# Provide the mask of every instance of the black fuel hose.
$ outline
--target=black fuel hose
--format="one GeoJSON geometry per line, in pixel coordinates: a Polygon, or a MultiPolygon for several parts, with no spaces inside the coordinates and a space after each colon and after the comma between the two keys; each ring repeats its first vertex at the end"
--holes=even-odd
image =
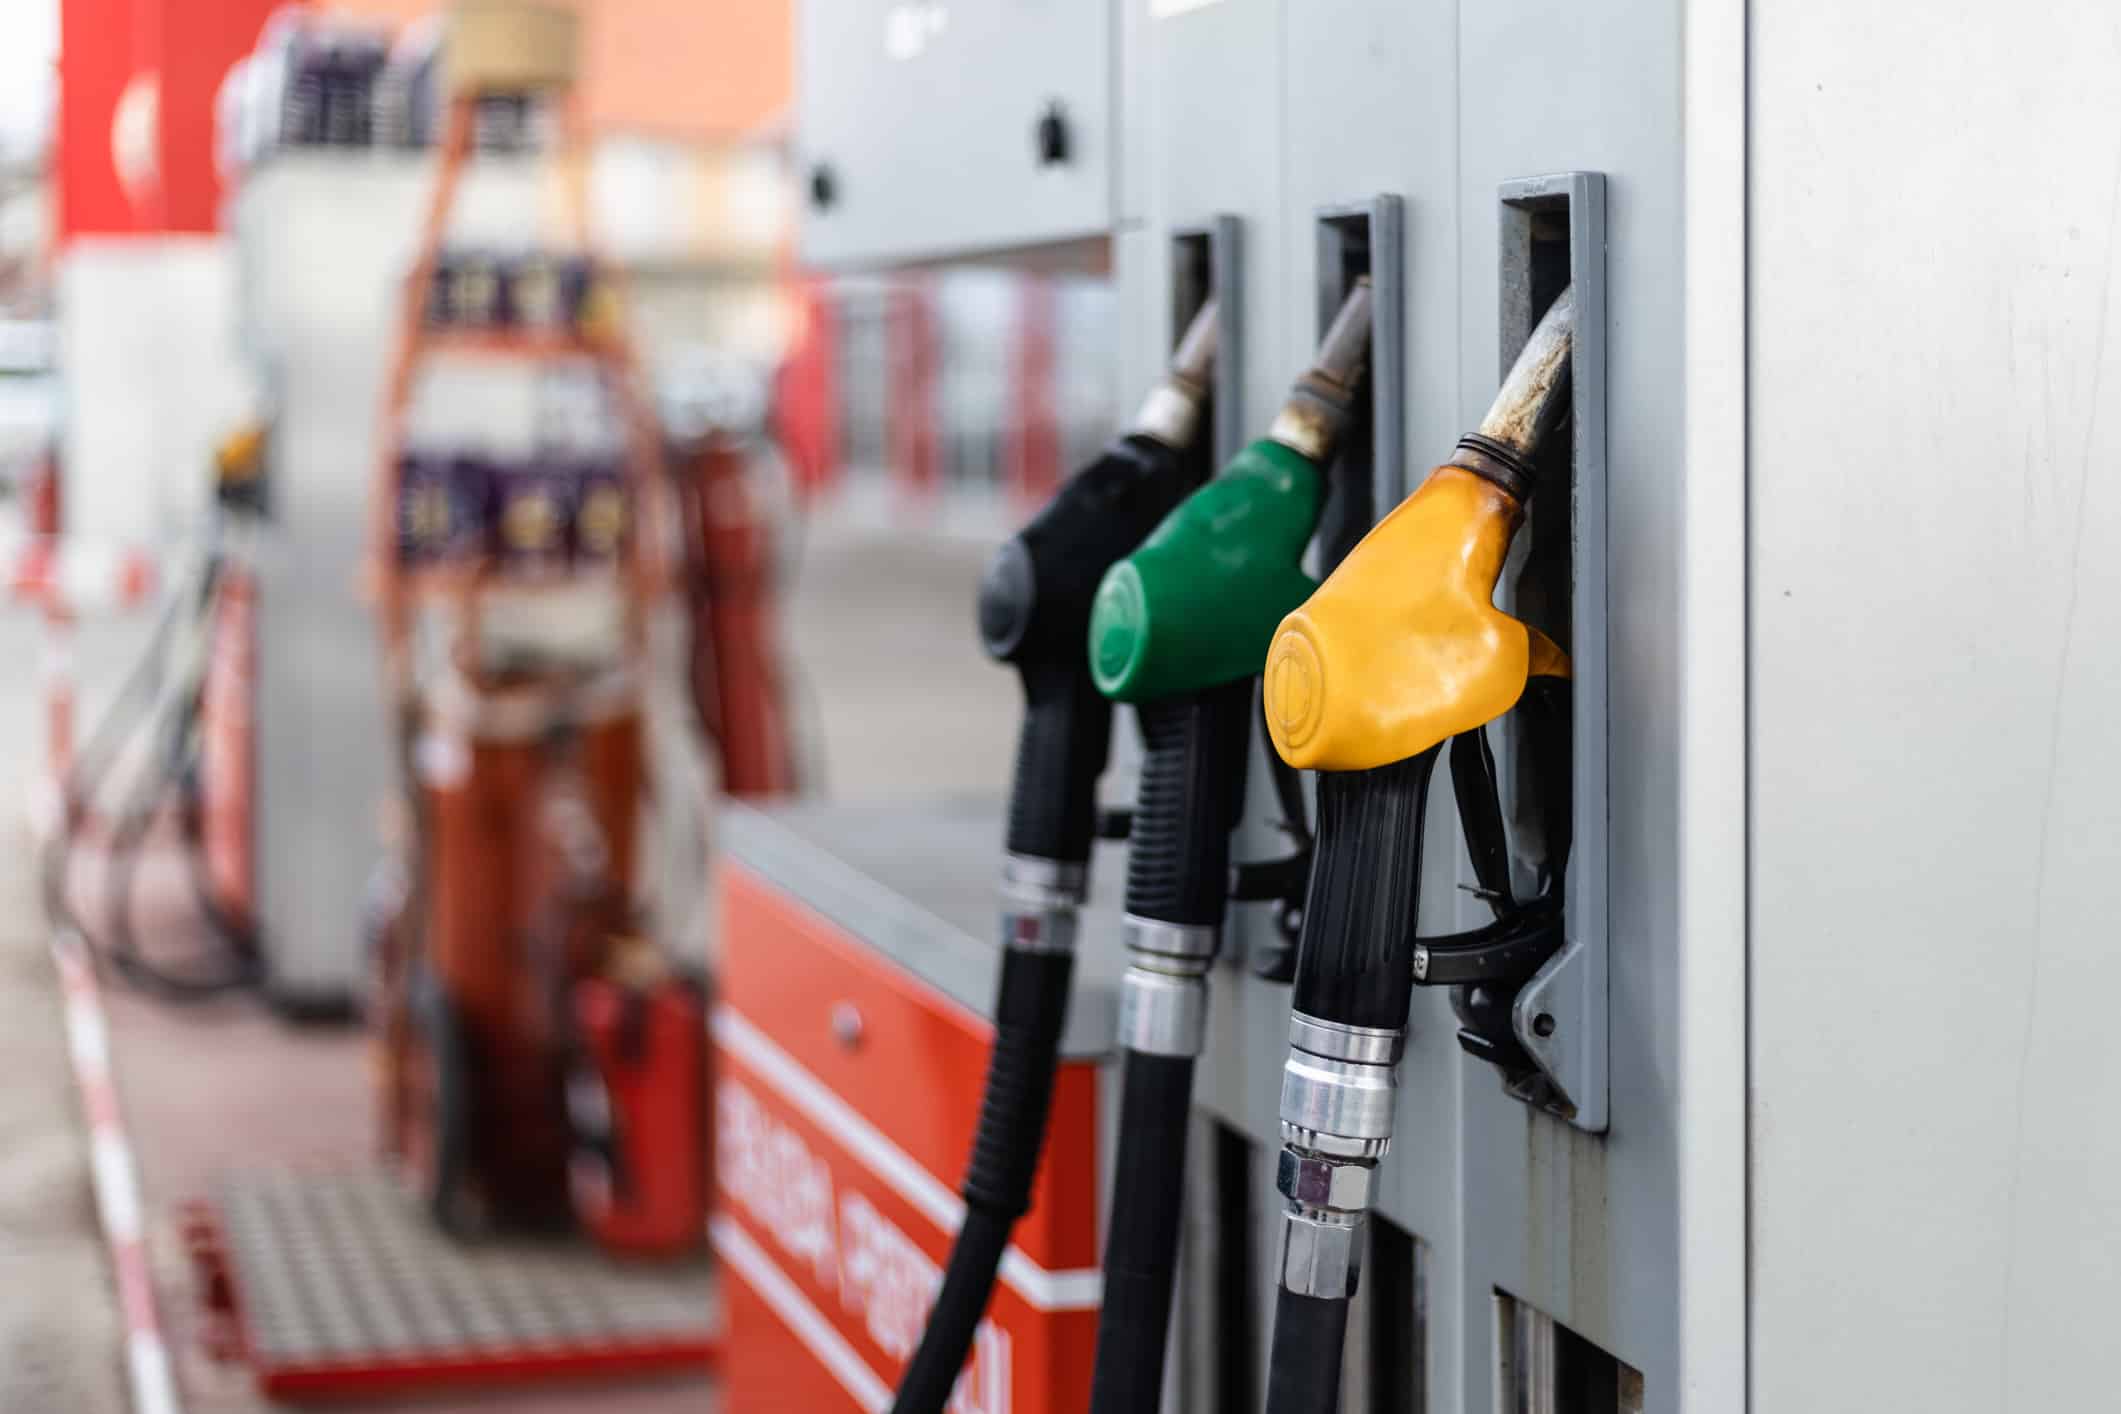
{"type": "MultiPolygon", "coordinates": [[[[44,889],[47,911],[56,922],[80,936],[118,977],[145,994],[171,1002],[206,1001],[262,985],[267,969],[257,928],[220,901],[206,872],[195,794],[208,651],[202,652],[161,721],[148,718],[176,630],[188,621],[181,597],[161,623],[63,787],[60,819],[45,860],[44,889]],[[139,854],[156,820],[173,799],[177,802],[182,844],[194,901],[221,954],[213,963],[195,968],[174,966],[147,953],[132,925],[131,895],[139,854]],[[73,911],[66,896],[66,873],[76,841],[74,827],[136,725],[159,731],[160,743],[118,813],[108,846],[109,935],[100,948],[73,911]]],[[[213,623],[226,570],[219,555],[207,559],[189,611],[194,628],[213,623]]]]}
{"type": "Polygon", "coordinates": [[[1246,678],[1182,696],[1138,705],[1144,755],[1129,847],[1126,911],[1134,965],[1125,986],[1145,985],[1146,999],[1127,1003],[1141,1023],[1139,1034],[1125,1034],[1119,1140],[1113,1177],[1090,1409],[1096,1414],[1154,1414],[1160,1405],[1179,1243],[1192,1083],[1205,1008],[1206,976],[1226,909],[1230,838],[1243,806],[1252,703],[1252,679],[1246,678]],[[1169,939],[1194,939],[1198,950],[1161,955],[1143,949],[1159,928],[1167,924],[1169,939]]]}
{"type": "Polygon", "coordinates": [[[893,1408],[902,1411],[941,1411],[945,1406],[969,1352],[1015,1223],[1029,1207],[1031,1185],[1043,1144],[1060,1035],[1065,1019],[1073,962],[1071,953],[1036,953],[1009,947],[1003,954],[994,1043],[973,1150],[962,1190],[967,1210],[946,1265],[943,1284],[920,1343],[902,1378],[893,1408]]]}
{"type": "Polygon", "coordinates": [[[1345,1336],[1349,1312],[1349,1301],[1300,1295],[1282,1287],[1278,1289],[1270,1359],[1266,1414],[1338,1414],[1345,1336]]]}
{"type": "Polygon", "coordinates": [[[1125,1053],[1113,1196],[1103,1268],[1103,1296],[1099,1319],[1090,1407],[1097,1414],[1154,1414],[1160,1405],[1185,1187],[1183,1178],[1195,1059],[1190,1056],[1166,1056],[1130,1050],[1125,1053]]]}
{"type": "Polygon", "coordinates": [[[1215,329],[1212,304],[1189,331],[1171,375],[1146,407],[1139,427],[1070,479],[1040,513],[994,555],[981,581],[978,626],[988,655],[1017,667],[1026,696],[1007,818],[1002,960],[989,1069],[965,1183],[966,1215],[948,1258],[939,1297],[892,1405],[894,1414],[940,1414],[964,1365],[1014,1224],[1029,1206],[1031,1183],[1042,1151],[1073,966],[1073,931],[1096,830],[1096,787],[1109,753],[1112,708],[1091,680],[1085,647],[1092,600],[1105,570],[1129,551],[1196,485],[1204,468],[1189,454],[1215,329]]]}

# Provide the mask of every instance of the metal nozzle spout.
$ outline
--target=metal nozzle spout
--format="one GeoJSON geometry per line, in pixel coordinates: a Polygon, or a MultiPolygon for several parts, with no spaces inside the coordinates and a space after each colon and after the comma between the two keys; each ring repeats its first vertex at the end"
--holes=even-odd
{"type": "Polygon", "coordinates": [[[1574,313],[1573,285],[1564,289],[1548,308],[1519,354],[1479,429],[1479,435],[1507,445],[1520,455],[1530,455],[1559,418],[1569,390],[1574,313]]]}
{"type": "Polygon", "coordinates": [[[1201,307],[1182,335],[1163,380],[1148,394],[1130,430],[1137,434],[1146,435],[1175,448],[1188,445],[1197,431],[1202,407],[1206,402],[1219,339],[1217,304],[1212,298],[1201,307]]]}
{"type": "Polygon", "coordinates": [[[1575,313],[1572,285],[1555,298],[1518,355],[1477,432],[1462,440],[1451,463],[1488,478],[1521,501],[1529,499],[1533,484],[1530,457],[1558,421],[1568,403],[1575,313]]]}
{"type": "Polygon", "coordinates": [[[1367,361],[1372,327],[1373,288],[1366,275],[1356,281],[1321,340],[1312,365],[1298,379],[1269,432],[1270,438],[1317,462],[1325,461],[1352,413],[1353,394],[1367,361]]]}

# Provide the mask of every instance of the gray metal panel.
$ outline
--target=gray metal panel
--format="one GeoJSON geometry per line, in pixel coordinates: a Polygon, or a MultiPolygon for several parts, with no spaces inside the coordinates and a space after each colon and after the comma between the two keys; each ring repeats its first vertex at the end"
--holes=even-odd
{"type": "Polygon", "coordinates": [[[1118,0],[1023,0],[1007,5],[878,4],[873,0],[804,0],[797,8],[797,132],[805,203],[800,242],[805,260],[828,265],[872,264],[1110,235],[1117,198],[1115,76],[1118,0]],[[1065,163],[1041,166],[1034,137],[1041,115],[1057,103],[1072,135],[1065,163]],[[809,175],[823,167],[832,173],[835,199],[823,206],[810,198],[809,175]]]}
{"type": "MultiPolygon", "coordinates": [[[[1681,514],[1685,501],[1682,288],[1671,275],[1685,264],[1681,34],[1673,6],[1640,1],[1588,10],[1561,0],[1500,0],[1459,12],[1457,164],[1461,389],[1458,422],[1470,428],[1491,396],[1501,359],[1498,188],[1525,175],[1569,169],[1607,172],[1609,604],[1611,974],[1609,1134],[1594,1137],[1507,1097],[1487,1067],[1456,1061],[1457,1134],[1406,1134],[1411,1144],[1441,1139],[1458,1147],[1462,1189],[1456,1231],[1438,1258],[1457,1264],[1461,1379],[1442,1409],[1486,1410],[1493,1405],[1492,1292],[1502,1288],[1644,1372],[1648,1410],[1680,1409],[1680,1092],[1700,1080],[1671,1069],[1682,1021],[1672,980],[1681,970],[1676,858],[1680,842],[1675,735],[1680,714],[1681,514]]],[[[1441,997],[1431,997],[1427,1029],[1450,1035],[1441,997]]],[[[1440,1074],[1407,1066],[1402,1077],[1410,1087],[1438,1084],[1440,1074]]]]}
{"type": "MultiPolygon", "coordinates": [[[[243,343],[262,368],[276,401],[272,465],[272,521],[260,549],[256,838],[259,904],[277,995],[291,1001],[345,999],[360,978],[359,925],[366,886],[382,849],[381,818],[398,787],[387,744],[373,612],[358,594],[384,370],[400,278],[409,267],[433,167],[418,155],[344,151],[277,154],[246,178],[233,205],[243,343]]],[[[465,238],[503,243],[525,241],[524,214],[538,210],[535,167],[525,162],[487,159],[463,182],[454,230],[465,238]]]]}
{"type": "Polygon", "coordinates": [[[1896,63],[1906,6],[1858,0],[1826,12],[1753,7],[1750,335],[1751,650],[1753,1407],[1763,1412],[1892,1407],[1952,1414],[2115,1406],[2112,1322],[2121,1302],[2121,1123],[2111,1097],[2121,1066],[2113,874],[2121,855],[2121,475],[2121,358],[2115,357],[2121,130],[2113,118],[2121,13],[2096,1],[2009,8],[1955,2],[1925,11],[1919,46],[1896,63]]]}
{"type": "Polygon", "coordinates": [[[1608,852],[1607,668],[1606,337],[1604,180],[1601,174],[1577,172],[1507,182],[1500,191],[1502,234],[1501,369],[1504,378],[1544,310],[1534,308],[1530,229],[1533,212],[1558,210],[1566,214],[1570,239],[1568,276],[1577,318],[1571,357],[1570,485],[1544,487],[1535,498],[1533,516],[1562,511],[1569,516],[1572,579],[1570,641],[1573,731],[1572,844],[1566,879],[1565,943],[1524,987],[1513,1007],[1513,1033],[1561,1097],[1540,1100],[1582,1129],[1598,1132],[1607,1127],[1608,852]]]}
{"type": "MultiPolygon", "coordinates": [[[[1278,163],[1227,170],[1260,118],[1240,52],[1151,69],[1163,90],[1144,99],[1185,120],[1154,134],[1152,207],[1220,172],[1231,184],[1213,198],[1240,212],[1275,202],[1252,283],[1253,432],[1305,354],[1315,321],[1313,272],[1289,268],[1290,252],[1312,249],[1314,212],[1383,189],[1405,194],[1407,365],[1400,379],[1409,490],[1486,408],[1499,362],[1498,187],[1528,174],[1581,166],[1612,174],[1613,369],[1613,734],[1614,928],[1612,1136],[1590,1136],[1505,1096],[1494,1072],[1461,1056],[1445,995],[1418,994],[1405,1062],[1395,1148],[1383,1167],[1380,1211],[1421,1238],[1428,1277],[1429,1408],[1448,1414],[1493,1408],[1493,1290],[1513,1291],[1645,1372],[1648,1409],[1678,1408],[1678,1155],[1673,1091],[1687,1082],[1665,1068],[1680,1023],[1668,979],[1679,961],[1672,854],[1678,833],[1670,735],[1678,703],[1676,580],[1679,565],[1681,302],[1668,274],[1682,262],[1678,29],[1668,9],[1644,3],[1585,12],[1554,0],[1511,0],[1457,11],[1348,3],[1280,7],[1282,138],[1278,163]]],[[[1228,968],[1219,973],[1199,1100],[1273,1150],[1289,991],[1228,968]]],[[[1437,931],[1480,921],[1447,884],[1466,875],[1446,793],[1436,793],[1423,924],[1437,931]]],[[[1228,1],[1151,26],[1168,32],[1263,22],[1264,7],[1228,1]]],[[[1274,846],[1263,792],[1247,829],[1261,851],[1274,846]]],[[[1241,946],[1269,924],[1262,910],[1244,909],[1232,930],[1241,946]]]]}
{"type": "MultiPolygon", "coordinates": [[[[724,854],[973,1013],[991,1018],[1000,956],[998,883],[1004,815],[999,801],[980,799],[917,805],[795,804],[765,807],[728,803],[717,821],[724,854]]],[[[1104,1056],[1113,1050],[1123,949],[1117,946],[1124,865],[1124,847],[1101,843],[1092,859],[1090,904],[1083,910],[1075,985],[1061,1051],[1068,1057],[1104,1056]]]]}

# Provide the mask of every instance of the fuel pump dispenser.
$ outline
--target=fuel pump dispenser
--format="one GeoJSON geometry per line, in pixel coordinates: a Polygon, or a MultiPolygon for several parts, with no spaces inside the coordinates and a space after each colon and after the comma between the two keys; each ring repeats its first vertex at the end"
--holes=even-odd
{"type": "Polygon", "coordinates": [[[1122,1094],[1091,1409],[1152,1413],[1159,1407],[1177,1250],[1194,1064],[1204,1045],[1208,986],[1231,884],[1228,840],[1242,810],[1255,678],[1276,624],[1316,586],[1300,565],[1324,500],[1325,465],[1350,414],[1369,344],[1373,294],[1366,278],[1352,289],[1270,430],[1166,518],[1144,543],[1104,575],[1090,620],[1090,670],[1102,693],[1135,706],[1146,751],[1131,831],[1123,929],[1131,963],[1123,979],[1119,1038],[1124,1051],[1122,1094]]]}
{"type": "Polygon", "coordinates": [[[1086,895],[1088,858],[1097,829],[1096,785],[1108,756],[1112,708],[1094,683],[1084,651],[1094,596],[1105,570],[1140,542],[1200,479],[1201,458],[1193,453],[1217,342],[1216,306],[1211,300],[1189,324],[1164,380],[1148,395],[1130,431],[1066,483],[1044,510],[995,554],[983,577],[977,606],[981,639],[991,657],[1017,667],[1026,697],[1010,798],[1002,879],[1002,962],[997,989],[995,1038],[973,1148],[962,1189],[966,1207],[934,1307],[892,1405],[897,1414],[940,1414],[959,1378],[1013,1226],[1026,1209],[1043,1142],[1056,1054],[1069,996],[1078,908],[1086,895]]]}
{"type": "MultiPolygon", "coordinates": [[[[1573,290],[1564,290],[1542,317],[1478,430],[1360,542],[1315,594],[1281,623],[1265,662],[1264,711],[1276,750],[1289,765],[1318,771],[1317,848],[1299,943],[1288,1058],[1284,1066],[1277,1186],[1286,1203],[1267,1403],[1269,1414],[1337,1409],[1343,1344],[1376,1168],[1391,1144],[1397,1066],[1414,985],[1454,982],[1468,1050],[1509,1070],[1519,1060],[1491,1016],[1554,948],[1566,838],[1549,838],[1540,898],[1520,907],[1511,895],[1495,773],[1481,730],[1520,704],[1544,704],[1550,689],[1532,683],[1566,678],[1568,660],[1551,638],[1495,607],[1492,598],[1534,485],[1531,456],[1567,404],[1574,311],[1573,290]],[[1416,937],[1424,813],[1437,754],[1446,739],[1476,877],[1499,917],[1489,928],[1441,939],[1416,937]]],[[[1567,748],[1565,712],[1558,737],[1534,724],[1531,769],[1549,795],[1568,778],[1550,754],[1567,748]]],[[[1565,820],[1549,803],[1541,819],[1565,820]]]]}

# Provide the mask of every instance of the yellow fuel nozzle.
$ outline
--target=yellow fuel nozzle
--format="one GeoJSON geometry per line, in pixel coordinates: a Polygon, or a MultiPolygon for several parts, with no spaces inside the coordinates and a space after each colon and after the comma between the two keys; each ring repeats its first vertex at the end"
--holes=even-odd
{"type": "Polygon", "coordinates": [[[1305,604],[1284,619],[1269,649],[1263,684],[1265,715],[1278,754],[1293,767],[1335,771],[1365,770],[1401,761],[1502,715],[1517,703],[1530,676],[1567,675],[1567,657],[1549,638],[1494,607],[1493,593],[1532,487],[1531,455],[1566,406],[1574,315],[1573,290],[1564,290],[1539,322],[1477,432],[1362,540],[1305,604]]]}

